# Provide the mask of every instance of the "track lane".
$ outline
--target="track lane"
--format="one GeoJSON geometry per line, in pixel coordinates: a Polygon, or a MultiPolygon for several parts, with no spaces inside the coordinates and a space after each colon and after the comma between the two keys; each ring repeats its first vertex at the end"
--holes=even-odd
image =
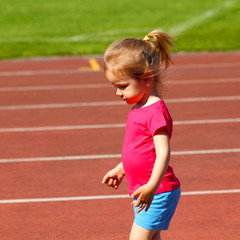
{"type": "MultiPolygon", "coordinates": [[[[41,157],[58,156],[84,155],[99,154],[117,154],[121,153],[121,149],[124,136],[124,128],[114,128],[112,129],[96,129],[80,130],[58,131],[51,131],[49,135],[49,131],[33,132],[15,132],[1,133],[1,158],[41,157]]],[[[171,141],[172,151],[215,149],[235,148],[239,148],[239,142],[237,141],[240,129],[239,123],[230,123],[226,124],[221,123],[217,124],[187,125],[177,125],[174,130],[173,137],[171,141]],[[220,135],[222,137],[216,137],[220,135]]]]}
{"type": "Polygon", "coordinates": [[[13,73],[17,71],[25,71],[54,70],[74,70],[79,69],[80,65],[82,67],[90,67],[89,62],[89,58],[77,57],[52,57],[47,58],[44,58],[20,59],[1,61],[0,66],[0,72],[3,72],[8,71],[13,73]]]}
{"type": "Polygon", "coordinates": [[[201,239],[215,240],[217,239],[222,240],[229,239],[234,240],[238,240],[240,233],[238,221],[240,217],[240,211],[238,202],[240,199],[240,194],[231,194],[227,195],[217,195],[195,196],[182,196],[178,207],[171,223],[169,231],[163,231],[162,235],[163,239],[180,240],[197,240],[201,239]]]}
{"type": "MultiPolygon", "coordinates": [[[[0,97],[0,106],[19,105],[49,104],[60,103],[70,103],[89,102],[102,101],[100,102],[109,101],[115,101],[120,99],[116,97],[114,88],[107,87],[98,89],[90,88],[86,89],[84,88],[52,90],[30,91],[21,91],[5,92],[1,92],[0,97]]],[[[170,85],[165,92],[165,100],[169,99],[188,98],[224,96],[232,96],[239,95],[240,89],[240,81],[233,83],[212,83],[188,85],[170,85]]]]}
{"type": "MultiPolygon", "coordinates": [[[[121,194],[127,194],[127,184],[125,179],[117,191],[113,189],[101,184],[102,177],[110,168],[115,166],[120,160],[119,158],[107,159],[100,159],[71,161],[50,162],[5,163],[1,163],[0,174],[0,180],[6,182],[1,188],[0,199],[15,199],[38,198],[68,197],[81,196],[91,196],[121,194]]],[[[235,189],[239,188],[240,176],[236,170],[240,162],[235,160],[240,158],[240,153],[224,153],[222,154],[188,155],[180,156],[172,156],[170,165],[174,168],[176,175],[180,178],[182,186],[182,191],[186,192],[193,191],[220,190],[227,189],[235,189]],[[219,185],[219,179],[224,179],[219,185]]]]}
{"type": "Polygon", "coordinates": [[[72,108],[40,109],[25,110],[5,111],[0,111],[0,127],[12,127],[17,126],[21,127],[34,126],[43,126],[54,125],[56,126],[74,124],[74,125],[81,124],[95,124],[114,123],[125,122],[127,114],[130,110],[129,106],[125,105],[119,106],[106,106],[103,108],[98,107],[86,108],[72,108]],[[108,112],[108,114],[105,113],[108,112]]]}
{"type": "MultiPolygon", "coordinates": [[[[28,236],[33,239],[67,239],[79,239],[79,236],[86,236],[90,239],[113,239],[117,232],[120,239],[127,239],[132,221],[132,213],[129,199],[105,200],[57,203],[11,204],[4,204],[0,206],[5,221],[1,225],[1,239],[18,239],[28,236]],[[116,208],[122,212],[120,217],[116,208]],[[86,226],[86,217],[90,224],[86,226]],[[95,211],[96,205],[99,211],[95,211]],[[94,228],[88,228],[91,224],[94,228]],[[106,226],[111,226],[108,230],[106,226]]],[[[0,166],[7,166],[8,171],[2,175],[4,183],[7,179],[13,184],[8,188],[4,188],[4,195],[15,193],[16,199],[21,193],[21,189],[26,195],[31,193],[34,198],[38,194],[50,195],[54,192],[58,194],[69,194],[68,190],[75,192],[79,191],[78,188],[91,194],[91,190],[95,188],[96,177],[102,174],[113,163],[113,159],[102,159],[100,164],[96,164],[96,160],[87,161],[84,167],[80,161],[68,161],[63,165],[58,162],[42,163],[38,162],[32,163],[6,163],[0,166]],[[89,165],[93,164],[93,172],[87,172],[89,165]],[[86,174],[89,173],[87,177],[95,175],[92,179],[86,181],[86,174]],[[68,179],[64,176],[71,177],[66,185],[68,179]],[[77,185],[79,179],[82,183],[77,185]],[[59,189],[62,183],[63,188],[59,189]]],[[[236,213],[233,218],[232,212],[240,213],[236,210],[239,200],[239,193],[226,195],[196,196],[182,196],[179,207],[173,220],[172,226],[164,237],[174,240],[180,239],[184,240],[207,239],[213,240],[218,239],[224,239],[238,240],[239,233],[238,222],[239,217],[236,213]],[[222,229],[220,237],[218,229],[222,229]]],[[[239,153],[224,154],[193,156],[172,156],[172,162],[176,172],[182,181],[184,189],[207,187],[211,188],[234,187],[239,188],[239,177],[237,173],[239,153]],[[237,181],[231,181],[234,175],[237,181]],[[211,167],[206,169],[206,165],[211,167]]],[[[186,144],[197,144],[201,141],[205,141],[206,135],[201,136],[201,131],[209,133],[210,139],[203,143],[210,148],[214,142],[225,147],[237,144],[239,128],[228,124],[225,131],[226,124],[216,126],[202,129],[195,126],[194,133],[188,125],[185,131],[176,126],[174,134],[180,135],[178,139],[174,140],[177,145],[175,147],[188,148],[188,146],[182,146],[181,140],[186,144]],[[186,137],[186,130],[193,135],[194,139],[186,137]],[[222,137],[217,139],[216,134],[222,137]]],[[[179,120],[196,119],[200,116],[208,117],[219,116],[228,117],[227,112],[232,116],[239,117],[237,109],[239,105],[238,100],[225,103],[221,102],[190,103],[178,104],[168,104],[173,116],[179,120]],[[188,107],[196,107],[185,112],[181,110],[188,107]]],[[[226,63],[221,69],[217,68],[211,69],[211,67],[201,70],[187,66],[197,62],[201,65],[205,61],[214,63],[225,58],[220,54],[212,54],[207,59],[205,55],[190,59],[184,60],[184,56],[180,61],[187,65],[171,72],[169,78],[182,79],[198,79],[202,71],[201,78],[226,77],[239,76],[239,70],[236,66],[228,68],[226,63]]],[[[41,154],[45,151],[41,142],[46,140],[48,151],[54,139],[58,139],[59,135],[55,134],[49,138],[36,134],[34,138],[29,134],[27,138],[27,146],[22,146],[26,136],[17,135],[17,141],[10,137],[11,141],[6,142],[10,135],[4,137],[4,144],[16,144],[7,147],[10,154],[15,149],[25,157],[31,149],[28,145],[30,140],[36,139],[42,149],[32,148],[41,154]]],[[[12,120],[13,127],[16,122],[28,125],[30,115],[37,112],[36,123],[40,118],[49,117],[40,115],[54,110],[45,111],[22,110],[22,120],[12,120]]],[[[60,144],[72,139],[74,134],[60,136],[60,144]]],[[[230,55],[226,54],[225,62],[234,62],[237,54],[230,55]]],[[[79,144],[79,140],[85,137],[84,133],[70,144],[79,144]]],[[[100,183],[101,187],[93,191],[99,192],[101,188],[112,193],[111,189],[105,188],[100,183]]],[[[101,134],[94,133],[92,143],[96,138],[101,140],[101,134]]],[[[97,147],[91,144],[84,146],[89,147],[88,151],[97,147]]],[[[95,118],[95,120],[104,121],[103,118],[95,118]]],[[[93,116],[90,121],[95,124],[93,116]]],[[[56,119],[49,121],[55,124],[56,119]]],[[[68,122],[67,117],[62,120],[68,122]]],[[[79,119],[85,124],[84,119],[79,119]]],[[[123,107],[117,107],[118,111],[123,107]]],[[[4,115],[8,111],[2,111],[4,115]]],[[[111,139],[107,139],[105,144],[111,139]]]]}
{"type": "MultiPolygon", "coordinates": [[[[89,67],[89,58],[77,57],[54,57],[52,58],[44,58],[28,59],[24,59],[5,61],[1,61],[0,68],[0,72],[7,71],[12,71],[12,72],[16,71],[39,70],[57,70],[61,69],[68,70],[74,70],[80,67],[89,67]]],[[[239,52],[230,52],[222,53],[199,53],[193,54],[195,53],[185,54],[173,54],[173,59],[176,67],[180,66],[184,66],[188,68],[190,67],[203,66],[209,66],[212,64],[218,64],[218,66],[224,64],[229,64],[225,67],[230,67],[235,65],[235,64],[240,62],[239,52]]],[[[94,57],[98,62],[101,67],[103,62],[102,57],[94,57]]]]}
{"type": "Polygon", "coordinates": [[[42,75],[18,76],[1,76],[0,74],[0,86],[3,87],[16,87],[33,86],[37,86],[41,85],[45,86],[54,85],[58,86],[61,85],[68,85],[83,84],[87,84],[85,83],[91,84],[106,83],[107,81],[104,73],[102,72],[82,72],[80,71],[74,74],[67,74],[69,73],[63,74],[42,75]]]}
{"type": "MultiPolygon", "coordinates": [[[[127,115],[131,108],[131,106],[123,105],[117,106],[104,106],[104,108],[96,107],[87,108],[83,107],[77,108],[67,108],[45,109],[13,110],[15,111],[0,111],[0,124],[1,128],[20,127],[60,126],[73,125],[98,124],[110,124],[125,123],[127,115]]],[[[180,105],[175,103],[166,103],[170,111],[174,121],[192,120],[211,119],[240,118],[239,112],[235,110],[240,108],[240,101],[233,101],[226,103],[223,101],[218,101],[214,102],[201,102],[181,103],[180,105]]]]}
{"type": "MultiPolygon", "coordinates": [[[[67,239],[79,239],[80,236],[87,236],[88,239],[95,239],[97,235],[99,240],[112,239],[122,240],[128,238],[133,218],[131,206],[131,201],[128,199],[111,200],[82,201],[46,203],[10,204],[0,205],[0,209],[4,220],[1,226],[1,240],[16,239],[23,239],[27,236],[31,239],[41,240],[44,239],[54,239],[65,240],[67,235],[67,239]],[[85,223],[88,218],[88,224],[85,223]],[[10,229],[9,226],[15,226],[10,229]]],[[[182,240],[194,240],[205,239],[214,240],[219,239],[223,240],[227,238],[233,240],[238,240],[239,232],[238,220],[240,211],[236,211],[236,207],[240,199],[240,194],[228,194],[226,195],[182,196],[178,207],[168,231],[163,231],[162,236],[165,239],[178,240],[180,236],[182,240]],[[221,229],[221,234],[219,233],[218,229],[221,229]],[[218,206],[228,206],[227,208],[218,206]]]]}
{"type": "MultiPolygon", "coordinates": [[[[2,76],[0,71],[0,87],[13,87],[36,86],[40,86],[38,85],[47,86],[55,85],[58,86],[62,85],[87,84],[92,84],[107,83],[107,80],[103,71],[93,71],[87,72],[77,71],[73,74],[68,73],[50,74],[40,75],[12,76],[9,72],[9,76],[2,76]]],[[[179,70],[173,68],[163,73],[163,81],[167,84],[172,82],[179,82],[187,80],[196,81],[196,82],[200,79],[206,80],[218,79],[240,78],[239,68],[240,67],[232,69],[231,71],[228,70],[219,72],[219,68],[212,72],[208,71],[204,72],[204,67],[199,75],[199,71],[195,72],[194,68],[190,71],[185,71],[180,68],[179,70]]]]}

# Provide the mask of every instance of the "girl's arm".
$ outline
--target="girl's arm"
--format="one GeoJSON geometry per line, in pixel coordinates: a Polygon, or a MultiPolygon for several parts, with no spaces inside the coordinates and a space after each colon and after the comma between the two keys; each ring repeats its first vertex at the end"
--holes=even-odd
{"type": "Polygon", "coordinates": [[[137,189],[132,195],[133,198],[137,196],[138,196],[138,198],[135,202],[131,203],[136,207],[140,207],[137,211],[138,214],[141,211],[146,207],[145,211],[147,211],[148,210],[150,206],[156,191],[158,188],[167,170],[170,158],[170,149],[169,136],[164,127],[163,129],[159,129],[156,133],[153,138],[156,151],[156,158],[151,177],[150,178],[147,184],[144,185],[137,189]]]}
{"type": "Polygon", "coordinates": [[[105,184],[105,183],[109,186],[114,188],[117,189],[125,175],[122,162],[120,162],[116,167],[111,170],[107,172],[103,178],[102,183],[105,184]]]}

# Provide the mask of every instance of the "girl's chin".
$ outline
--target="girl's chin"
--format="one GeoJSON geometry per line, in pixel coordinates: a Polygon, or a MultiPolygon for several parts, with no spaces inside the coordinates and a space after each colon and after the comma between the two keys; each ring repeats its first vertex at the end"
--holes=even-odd
{"type": "Polygon", "coordinates": [[[132,105],[136,103],[134,102],[133,102],[125,100],[123,101],[127,101],[125,102],[129,105],[132,105]]]}
{"type": "Polygon", "coordinates": [[[121,99],[124,101],[129,105],[132,105],[138,103],[136,101],[129,99],[121,99]]]}

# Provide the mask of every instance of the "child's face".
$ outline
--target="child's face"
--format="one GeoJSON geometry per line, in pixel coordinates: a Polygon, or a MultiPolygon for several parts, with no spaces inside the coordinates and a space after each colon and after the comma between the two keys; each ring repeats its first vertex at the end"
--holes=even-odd
{"type": "Polygon", "coordinates": [[[146,94],[149,88],[144,80],[145,79],[137,80],[131,78],[121,79],[117,77],[109,70],[106,71],[106,76],[107,78],[114,87],[116,87],[116,95],[120,97],[129,104],[132,104],[139,103],[145,100],[146,94]]]}

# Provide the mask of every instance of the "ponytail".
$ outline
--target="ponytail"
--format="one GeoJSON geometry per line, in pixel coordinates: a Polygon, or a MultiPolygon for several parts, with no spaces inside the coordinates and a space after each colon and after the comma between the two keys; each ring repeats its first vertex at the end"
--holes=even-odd
{"type": "Polygon", "coordinates": [[[151,46],[155,48],[158,53],[160,61],[160,64],[165,66],[165,69],[167,69],[170,63],[173,63],[171,57],[169,50],[169,46],[174,47],[174,46],[171,41],[172,40],[174,40],[174,38],[173,38],[166,33],[163,32],[158,30],[154,30],[149,33],[143,38],[143,41],[150,44],[151,46]]]}

